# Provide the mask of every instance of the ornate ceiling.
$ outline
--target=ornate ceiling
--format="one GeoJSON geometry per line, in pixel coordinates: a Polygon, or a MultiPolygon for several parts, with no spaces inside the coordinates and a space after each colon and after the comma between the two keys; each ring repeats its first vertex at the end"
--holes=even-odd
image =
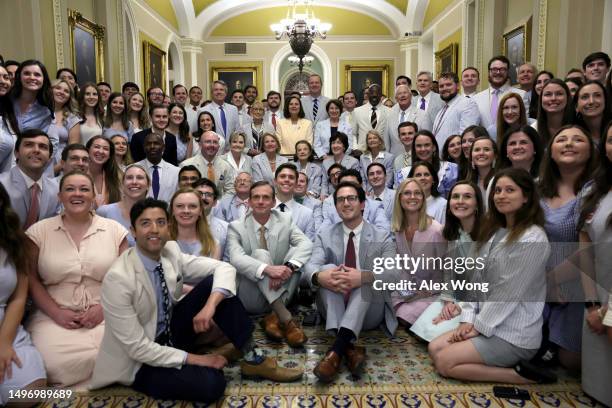
{"type": "MultiPolygon", "coordinates": [[[[133,0],[146,4],[170,25],[176,29],[181,36],[202,39],[233,37],[273,37],[269,25],[286,15],[288,0],[133,0]]],[[[371,36],[395,38],[401,37],[405,32],[420,31],[449,5],[454,0],[316,0],[314,10],[316,17],[332,24],[329,36],[371,36]]]]}

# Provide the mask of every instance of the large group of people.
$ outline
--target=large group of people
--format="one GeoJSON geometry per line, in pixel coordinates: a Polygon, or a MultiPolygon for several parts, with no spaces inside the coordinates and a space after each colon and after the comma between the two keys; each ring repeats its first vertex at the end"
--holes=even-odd
{"type": "Polygon", "coordinates": [[[499,55],[489,60],[486,86],[479,92],[480,72],[474,67],[438,75],[438,92],[434,92],[431,72],[418,72],[415,91],[407,75],[397,77],[393,102],[378,83],[369,86],[364,104],[352,90],[334,99],[322,95],[322,77],[311,74],[306,95],[269,92],[262,101],[255,86],[231,92],[222,80],[212,82],[209,101],[201,87],[176,85],[169,96],[156,86],[142,93],[137,83],[127,82],[118,91],[105,82],[81,84],[72,69],[60,68],[53,82],[40,60],[0,63],[0,353],[0,404],[8,402],[9,390],[52,386],[100,388],[117,382],[156,398],[211,402],[222,396],[227,382],[222,371],[227,362],[239,360],[243,376],[295,382],[303,375],[303,367],[284,367],[262,352],[252,338],[256,317],[268,338],[298,349],[308,341],[295,305],[297,297],[323,319],[325,329],[333,338],[332,345],[313,370],[320,382],[331,383],[344,367],[358,376],[368,356],[358,340],[363,330],[381,330],[390,335],[401,329],[427,343],[431,361],[440,375],[461,380],[523,384],[555,382],[549,369],[557,364],[582,375],[582,389],[601,403],[612,405],[609,376],[612,365],[612,162],[612,78],[610,56],[596,51],[563,79],[526,63],[517,68],[518,88],[509,83],[509,59],[499,55]],[[411,263],[386,262],[409,258],[411,263]]]}

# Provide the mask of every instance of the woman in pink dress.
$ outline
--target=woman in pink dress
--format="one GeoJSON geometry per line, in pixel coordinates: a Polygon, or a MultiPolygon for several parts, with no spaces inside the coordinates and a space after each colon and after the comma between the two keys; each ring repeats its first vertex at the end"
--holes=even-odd
{"type": "MultiPolygon", "coordinates": [[[[406,255],[410,258],[421,258],[423,262],[437,258],[443,259],[446,252],[446,242],[442,235],[442,225],[427,215],[425,194],[420,184],[413,178],[408,178],[401,183],[395,195],[392,222],[392,230],[395,234],[397,253],[401,256],[406,255]]],[[[422,265],[415,270],[402,270],[400,279],[416,283],[416,290],[406,290],[394,292],[392,298],[395,311],[400,324],[408,327],[413,324],[427,307],[436,300],[439,294],[439,290],[419,289],[422,281],[442,282],[442,269],[435,268],[435,265],[422,265]]]]}

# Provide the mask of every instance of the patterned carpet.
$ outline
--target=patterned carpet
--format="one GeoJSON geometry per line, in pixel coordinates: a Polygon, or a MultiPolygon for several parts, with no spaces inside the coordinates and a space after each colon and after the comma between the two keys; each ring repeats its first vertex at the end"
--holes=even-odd
{"type": "MultiPolygon", "coordinates": [[[[242,380],[238,365],[234,364],[224,370],[229,383],[224,398],[215,405],[219,407],[244,408],[309,408],[328,407],[332,408],[475,407],[594,407],[600,406],[581,391],[579,380],[559,372],[560,381],[554,385],[522,387],[530,391],[532,401],[505,400],[494,397],[491,384],[467,383],[445,379],[435,374],[425,346],[403,331],[398,331],[397,337],[388,338],[379,332],[364,332],[359,342],[367,348],[367,364],[361,377],[355,379],[346,371],[331,385],[320,385],[311,371],[331,344],[332,338],[325,334],[322,327],[306,328],[309,341],[303,350],[292,350],[286,345],[272,343],[266,339],[259,328],[255,335],[256,340],[268,355],[275,356],[281,365],[288,367],[304,367],[306,372],[301,382],[289,384],[276,384],[269,381],[242,380]]],[[[106,408],[165,407],[178,407],[206,406],[178,401],[155,401],[124,387],[113,387],[96,392],[80,394],[70,400],[48,402],[40,405],[44,407],[106,408]]]]}

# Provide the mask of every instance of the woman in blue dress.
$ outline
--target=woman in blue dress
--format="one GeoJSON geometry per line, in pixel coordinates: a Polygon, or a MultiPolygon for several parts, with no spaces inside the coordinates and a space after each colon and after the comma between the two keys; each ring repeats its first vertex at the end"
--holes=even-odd
{"type": "Polygon", "coordinates": [[[17,390],[38,388],[46,386],[46,375],[42,357],[32,344],[30,337],[21,324],[27,298],[28,286],[27,270],[28,264],[28,240],[21,228],[19,218],[10,206],[10,199],[4,187],[0,183],[0,406],[7,404],[10,390],[17,390]]]}

